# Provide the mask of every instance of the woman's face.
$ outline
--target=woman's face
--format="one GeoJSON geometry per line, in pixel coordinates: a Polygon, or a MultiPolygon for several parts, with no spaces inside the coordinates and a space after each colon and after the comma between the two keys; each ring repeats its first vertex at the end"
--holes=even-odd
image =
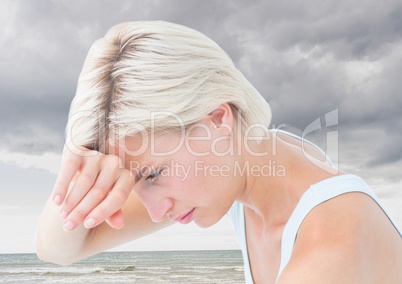
{"type": "Polygon", "coordinates": [[[147,209],[153,221],[158,222],[163,220],[166,216],[175,221],[185,224],[194,221],[199,227],[208,227],[219,221],[226,213],[244,186],[245,181],[240,175],[236,176],[234,168],[239,161],[235,159],[230,138],[220,133],[218,129],[201,124],[183,133],[161,135],[153,137],[148,135],[147,143],[143,144],[144,140],[133,137],[125,139],[124,153],[118,155],[125,160],[125,165],[136,177],[135,191],[147,209]],[[126,155],[133,149],[140,149],[142,146],[142,153],[138,155],[126,155]]]}

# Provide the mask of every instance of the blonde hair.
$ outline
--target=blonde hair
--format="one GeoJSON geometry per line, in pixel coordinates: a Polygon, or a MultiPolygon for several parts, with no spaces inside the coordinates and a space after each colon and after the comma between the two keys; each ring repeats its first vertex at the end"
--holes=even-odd
{"type": "MultiPolygon", "coordinates": [[[[104,142],[123,138],[127,133],[134,134],[139,131],[152,129],[156,133],[174,131],[178,126],[179,117],[185,127],[195,123],[223,103],[229,103],[237,117],[241,117],[241,124],[244,128],[254,124],[269,126],[271,118],[271,111],[267,102],[244,76],[238,71],[229,57],[216,43],[201,33],[180,25],[161,21],[124,22],[111,28],[104,37],[96,41],[92,46],[85,61],[78,83],[76,95],[72,102],[66,131],[67,139],[74,144],[104,152],[104,142]],[[159,113],[151,122],[151,114],[159,113]]],[[[258,127],[250,130],[253,136],[265,136],[264,130],[258,127]]]]}

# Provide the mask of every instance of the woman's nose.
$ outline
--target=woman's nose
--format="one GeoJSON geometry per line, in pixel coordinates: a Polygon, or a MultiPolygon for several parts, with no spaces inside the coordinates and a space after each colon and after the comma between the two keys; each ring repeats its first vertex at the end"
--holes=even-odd
{"type": "Polygon", "coordinates": [[[162,198],[158,197],[155,193],[149,192],[145,193],[144,191],[140,190],[136,191],[139,198],[147,210],[153,222],[159,222],[163,221],[170,210],[173,206],[173,200],[169,198],[166,197],[162,198]]]}

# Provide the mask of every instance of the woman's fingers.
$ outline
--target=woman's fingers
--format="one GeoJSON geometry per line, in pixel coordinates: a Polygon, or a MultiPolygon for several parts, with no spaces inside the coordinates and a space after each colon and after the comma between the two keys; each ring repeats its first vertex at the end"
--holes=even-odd
{"type": "Polygon", "coordinates": [[[57,205],[61,205],[64,201],[68,191],[71,182],[76,173],[80,168],[83,161],[83,157],[70,152],[71,151],[65,150],[63,154],[60,172],[58,176],[54,186],[52,198],[53,202],[57,205]]]}
{"type": "Polygon", "coordinates": [[[72,221],[74,224],[78,224],[82,223],[88,214],[106,198],[116,181],[119,177],[120,171],[116,162],[117,157],[113,156],[104,156],[102,161],[101,161],[96,165],[88,164],[93,171],[96,168],[101,167],[95,171],[96,175],[92,181],[90,186],[82,185],[85,187],[75,186],[67,198],[66,203],[70,200],[70,195],[73,195],[74,203],[73,207],[69,207],[61,217],[65,219],[68,215],[65,225],[68,221],[72,221]]]}
{"type": "MultiPolygon", "coordinates": [[[[134,178],[130,175],[128,171],[124,171],[114,185],[108,196],[95,208],[88,215],[86,220],[93,218],[97,221],[95,226],[106,219],[107,219],[120,209],[126,201],[129,195],[134,184],[134,178]]],[[[109,220],[113,222],[117,220],[109,220]]]]}
{"type": "Polygon", "coordinates": [[[71,212],[65,220],[64,224],[64,228],[69,231],[74,229],[81,223],[85,221],[84,225],[88,228],[91,228],[97,226],[105,220],[108,219],[111,226],[115,228],[121,228],[124,224],[123,218],[119,210],[123,205],[128,197],[134,183],[134,178],[132,177],[127,169],[121,167],[120,160],[115,156],[104,156],[102,163],[102,168],[96,179],[96,181],[77,206],[74,207],[71,212]]]}
{"type": "Polygon", "coordinates": [[[114,228],[121,228],[124,224],[124,220],[121,208],[127,199],[134,184],[134,178],[124,166],[120,158],[113,155],[104,155],[98,152],[89,150],[85,148],[78,148],[73,152],[66,148],[63,154],[61,169],[54,188],[53,197],[53,201],[58,205],[62,204],[61,217],[65,219],[64,224],[65,230],[70,231],[74,229],[80,224],[85,221],[84,225],[88,228],[94,227],[106,220],[109,225],[114,228]]]}
{"type": "Polygon", "coordinates": [[[109,226],[110,226],[115,229],[121,229],[124,225],[124,218],[123,213],[121,209],[120,209],[108,218],[105,220],[109,226]]]}
{"type": "Polygon", "coordinates": [[[134,178],[130,175],[127,170],[123,171],[119,178],[116,182],[106,198],[96,207],[89,213],[85,220],[84,225],[89,228],[96,226],[105,220],[107,220],[109,225],[110,225],[114,228],[121,228],[124,224],[123,216],[120,210],[126,201],[129,195],[134,184],[134,178]]]}
{"type": "MultiPolygon", "coordinates": [[[[86,218],[83,218],[83,211],[73,211],[64,222],[64,230],[70,231],[76,228],[80,224],[84,221],[84,226],[89,229],[97,226],[105,221],[112,227],[116,229],[121,229],[124,225],[124,218],[121,210],[120,209],[123,205],[129,194],[129,192],[121,197],[115,198],[116,194],[111,193],[104,201],[94,208],[86,218]]],[[[116,195],[122,194],[121,192],[116,195]]]]}
{"type": "Polygon", "coordinates": [[[87,194],[91,189],[95,183],[98,177],[100,169],[99,158],[95,157],[85,159],[82,166],[81,171],[76,180],[72,188],[65,199],[64,203],[61,210],[61,217],[64,219],[71,213],[87,194]]]}

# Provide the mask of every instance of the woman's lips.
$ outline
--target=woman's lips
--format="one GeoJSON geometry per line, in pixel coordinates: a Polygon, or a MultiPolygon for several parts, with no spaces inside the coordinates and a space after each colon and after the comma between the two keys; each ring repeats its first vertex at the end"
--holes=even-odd
{"type": "Polygon", "coordinates": [[[195,209],[194,207],[193,209],[184,215],[180,217],[175,219],[175,221],[177,221],[182,224],[187,224],[191,222],[193,218],[193,213],[195,209]]]}

